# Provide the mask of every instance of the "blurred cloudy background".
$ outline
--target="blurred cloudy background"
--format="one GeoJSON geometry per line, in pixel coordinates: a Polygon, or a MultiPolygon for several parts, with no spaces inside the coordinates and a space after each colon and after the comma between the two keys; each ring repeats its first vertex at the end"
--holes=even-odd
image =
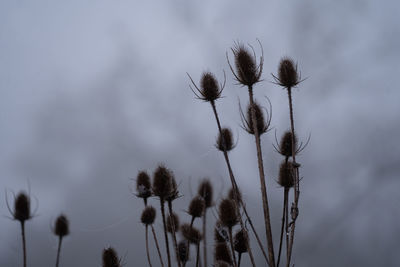
{"type": "MultiPolygon", "coordinates": [[[[37,216],[26,225],[29,266],[54,266],[57,241],[50,231],[50,225],[61,211],[66,213],[71,221],[71,235],[65,239],[61,260],[62,266],[101,266],[101,249],[109,245],[114,246],[127,266],[145,266],[144,227],[138,222],[143,204],[131,194],[132,179],[141,168],[152,172],[161,161],[174,170],[184,197],[176,202],[182,221],[190,220],[184,211],[201,178],[207,176],[214,182],[218,198],[230,187],[223,159],[214,146],[216,128],[209,105],[195,99],[188,87],[187,71],[197,82],[203,70],[211,70],[222,80],[224,69],[227,74],[227,85],[218,107],[224,124],[232,128],[239,142],[231,154],[234,170],[258,229],[263,238],[260,200],[253,139],[239,127],[238,102],[247,103],[247,91],[234,83],[224,55],[237,40],[257,46],[256,37],[260,40],[265,51],[264,81],[255,87],[256,95],[263,104],[267,95],[273,104],[273,131],[263,137],[262,142],[273,216],[274,238],[278,239],[282,192],[274,181],[281,158],[273,151],[274,131],[279,135],[289,127],[287,97],[284,91],[270,82],[282,56],[292,56],[298,63],[303,77],[309,77],[294,92],[296,127],[300,138],[304,140],[311,134],[311,142],[298,159],[302,164],[302,195],[294,251],[294,263],[298,266],[399,266],[400,208],[400,166],[399,91],[398,87],[400,34],[398,1],[236,1],[101,1],[20,1],[0,2],[0,190],[0,266],[21,266],[20,226],[9,219],[4,195],[13,191],[28,190],[38,199],[37,216]]],[[[160,220],[155,227],[161,231],[160,220]]]]}

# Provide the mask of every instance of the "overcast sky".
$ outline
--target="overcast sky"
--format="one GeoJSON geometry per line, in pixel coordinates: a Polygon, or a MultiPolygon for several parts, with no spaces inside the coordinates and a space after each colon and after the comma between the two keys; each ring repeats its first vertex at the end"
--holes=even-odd
{"type": "MultiPolygon", "coordinates": [[[[281,57],[289,56],[296,60],[305,80],[294,92],[296,128],[300,139],[305,141],[310,134],[312,140],[299,158],[302,176],[300,206],[294,250],[295,266],[397,266],[399,262],[400,210],[400,156],[399,92],[397,81],[399,74],[400,23],[398,17],[400,6],[397,1],[227,1],[99,1],[0,1],[0,189],[3,193],[0,202],[0,266],[21,266],[22,253],[19,224],[5,217],[10,215],[6,206],[4,192],[8,192],[12,204],[12,191],[28,190],[28,183],[38,206],[36,217],[26,224],[29,266],[54,266],[57,242],[49,227],[61,211],[71,220],[71,235],[65,239],[60,266],[101,266],[101,249],[113,245],[127,266],[146,266],[143,226],[139,222],[143,204],[131,194],[132,180],[141,169],[152,172],[161,161],[174,171],[184,197],[176,202],[182,221],[190,221],[184,211],[201,178],[208,176],[214,183],[217,197],[221,198],[230,186],[222,155],[214,147],[217,130],[209,105],[195,99],[188,86],[187,71],[197,82],[203,70],[213,71],[219,79],[223,79],[223,69],[227,74],[227,84],[221,100],[217,103],[223,124],[232,128],[238,143],[231,155],[234,171],[258,229],[262,233],[261,207],[254,139],[240,128],[238,102],[247,103],[247,90],[236,85],[226,61],[226,54],[236,41],[252,44],[259,56],[258,37],[263,47],[265,56],[263,82],[256,85],[254,94],[266,106],[265,95],[271,100],[273,108],[272,131],[261,138],[262,142],[273,221],[274,239],[278,239],[282,192],[275,182],[281,158],[273,149],[275,130],[278,136],[289,128],[287,96],[283,90],[270,82],[281,57]]],[[[156,225],[161,242],[161,225],[158,219],[156,225]]],[[[157,205],[155,198],[150,204],[157,205]]]]}

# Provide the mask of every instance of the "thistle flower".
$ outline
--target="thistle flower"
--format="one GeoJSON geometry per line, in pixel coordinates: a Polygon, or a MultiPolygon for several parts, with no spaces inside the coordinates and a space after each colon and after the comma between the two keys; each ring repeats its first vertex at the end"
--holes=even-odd
{"type": "Polygon", "coordinates": [[[120,260],[117,255],[116,251],[112,248],[111,247],[103,250],[102,258],[103,262],[103,267],[121,267],[120,262],[120,260]]]}
{"type": "Polygon", "coordinates": [[[288,161],[283,161],[280,166],[278,184],[285,188],[289,188],[293,187],[294,183],[294,168],[292,162],[288,161]]]}
{"type": "Polygon", "coordinates": [[[296,86],[302,81],[297,69],[297,64],[295,64],[291,58],[286,57],[281,59],[278,70],[278,76],[272,75],[275,80],[276,84],[286,88],[291,88],[296,86]]]}
{"type": "MultiPolygon", "coordinates": [[[[255,101],[253,107],[254,107],[256,123],[257,128],[259,135],[263,135],[262,134],[267,132],[270,125],[271,119],[271,113],[267,114],[268,116],[268,120],[265,120],[264,114],[260,105],[255,101]]],[[[242,124],[242,128],[250,134],[254,135],[255,133],[253,125],[253,120],[251,107],[250,103],[247,108],[246,117],[244,114],[239,104],[239,108],[241,117],[242,124]]]]}
{"type": "Polygon", "coordinates": [[[199,230],[198,230],[194,227],[189,224],[186,223],[181,226],[181,232],[184,238],[189,241],[189,242],[197,245],[201,240],[202,239],[202,235],[199,230]]]}
{"type": "Polygon", "coordinates": [[[151,196],[151,184],[149,175],[144,171],[140,171],[137,176],[136,183],[137,197],[142,198],[144,199],[145,203],[147,203],[147,199],[151,196]]]}
{"type": "Polygon", "coordinates": [[[203,198],[199,196],[195,196],[191,201],[189,205],[188,214],[192,216],[192,218],[197,218],[202,216],[204,212],[205,208],[205,203],[203,198]]]}
{"type": "MultiPolygon", "coordinates": [[[[251,87],[256,83],[260,81],[261,76],[263,68],[263,53],[260,59],[259,65],[257,63],[256,58],[254,50],[252,46],[250,46],[252,53],[242,44],[235,44],[235,47],[231,48],[232,52],[233,52],[236,71],[233,68],[229,61],[228,55],[227,57],[228,63],[233,74],[236,80],[242,85],[251,87]]],[[[262,47],[260,43],[261,49],[262,51],[262,47]]]]}
{"type": "Polygon", "coordinates": [[[218,137],[217,140],[216,146],[219,150],[223,152],[227,152],[233,149],[234,148],[233,137],[231,130],[228,128],[222,128],[221,132],[218,137]]]}
{"type": "Polygon", "coordinates": [[[220,202],[219,207],[219,219],[223,225],[229,228],[231,228],[238,223],[238,217],[236,205],[234,201],[230,199],[224,199],[220,202]]]}
{"type": "Polygon", "coordinates": [[[205,207],[205,208],[209,208],[213,206],[213,188],[211,183],[208,179],[204,179],[200,184],[198,190],[198,195],[202,197],[204,201],[205,207]]]}
{"type": "Polygon", "coordinates": [[[69,233],[69,221],[65,215],[61,214],[56,220],[54,230],[54,234],[60,237],[61,238],[68,235],[69,233]]]}
{"type": "Polygon", "coordinates": [[[248,242],[249,241],[248,238],[247,234],[244,229],[240,229],[242,230],[237,231],[234,237],[234,250],[241,254],[247,252],[248,242]]]}
{"type": "Polygon", "coordinates": [[[231,266],[232,262],[232,256],[230,251],[226,243],[218,243],[215,245],[214,252],[214,258],[216,262],[221,261],[223,261],[229,263],[231,266]]]}
{"type": "Polygon", "coordinates": [[[216,100],[221,97],[222,92],[225,86],[226,79],[225,72],[224,73],[224,83],[222,84],[218,84],[217,79],[216,79],[214,74],[210,72],[204,72],[202,75],[200,83],[200,90],[198,87],[194,82],[193,80],[189,74],[188,75],[192,83],[196,90],[196,91],[190,86],[189,86],[192,91],[196,96],[197,98],[205,101],[212,102],[216,100]]]}
{"type": "Polygon", "coordinates": [[[167,197],[171,195],[172,187],[172,183],[171,179],[172,175],[172,172],[164,166],[160,164],[154,172],[153,187],[152,187],[154,195],[159,197],[161,201],[164,201],[167,197]]]}
{"type": "Polygon", "coordinates": [[[180,231],[179,230],[179,218],[177,214],[175,213],[171,214],[173,215],[169,214],[169,216],[167,218],[167,231],[171,233],[180,231]]]}
{"type": "Polygon", "coordinates": [[[147,206],[143,211],[141,217],[141,222],[145,225],[152,225],[154,223],[156,215],[156,210],[155,208],[151,206],[147,206]]]}
{"type": "Polygon", "coordinates": [[[190,250],[189,250],[187,241],[181,240],[178,245],[178,255],[179,259],[184,266],[186,262],[187,262],[189,258],[189,254],[190,250]]]}

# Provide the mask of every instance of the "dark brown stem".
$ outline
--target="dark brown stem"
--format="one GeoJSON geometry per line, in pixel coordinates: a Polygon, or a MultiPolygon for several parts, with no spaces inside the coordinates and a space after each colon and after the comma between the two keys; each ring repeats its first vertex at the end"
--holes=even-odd
{"type": "Polygon", "coordinates": [[[161,254],[160,248],[158,243],[158,239],[157,239],[155,231],[153,225],[151,225],[151,229],[152,229],[153,236],[155,243],[158,254],[160,261],[162,267],[164,267],[164,265],[161,254]]]}
{"type": "Polygon", "coordinates": [[[173,243],[175,250],[176,260],[178,264],[179,267],[181,266],[181,261],[180,263],[178,248],[176,236],[176,232],[175,221],[173,218],[173,212],[172,205],[172,201],[168,201],[168,203],[169,213],[171,217],[171,222],[172,232],[171,234],[173,239],[173,243]]]}
{"type": "Polygon", "coordinates": [[[204,210],[203,219],[203,254],[204,262],[204,266],[207,266],[207,250],[206,233],[206,215],[207,209],[204,210]]]}
{"type": "Polygon", "coordinates": [[[196,246],[197,250],[196,261],[196,267],[199,267],[200,250],[200,242],[198,242],[196,246]]]}
{"type": "Polygon", "coordinates": [[[23,266],[26,267],[27,262],[26,255],[26,247],[25,230],[25,225],[23,220],[21,223],[21,232],[22,238],[23,254],[23,266]]]}
{"type": "Polygon", "coordinates": [[[283,239],[283,237],[284,231],[287,238],[285,227],[285,217],[286,212],[287,202],[288,189],[286,188],[284,188],[284,196],[283,209],[281,226],[281,230],[280,239],[278,256],[277,263],[277,267],[279,267],[281,254],[283,239]]]}
{"type": "MultiPolygon", "coordinates": [[[[244,204],[241,198],[238,197],[238,188],[232,169],[229,159],[228,153],[225,151],[223,151],[224,158],[228,169],[230,180],[231,182],[237,209],[238,214],[240,215],[239,205],[240,202],[242,205],[243,210],[244,210],[248,220],[251,221],[250,217],[249,217],[244,204]]],[[[211,105],[214,113],[218,128],[219,132],[219,134],[222,134],[222,129],[220,123],[219,117],[216,109],[215,102],[211,101],[211,105]]],[[[247,248],[252,265],[255,267],[255,262],[250,245],[250,242],[247,243],[247,248]]],[[[265,258],[269,266],[268,260],[263,249],[262,245],[254,228],[253,226],[252,228],[253,232],[257,238],[259,246],[264,253],[265,258]]],[[[242,229],[246,229],[242,220],[241,216],[239,216],[239,221],[242,229]]]]}
{"type": "Polygon", "coordinates": [[[253,89],[250,85],[248,88],[249,93],[249,97],[251,109],[252,119],[252,128],[254,132],[256,147],[257,151],[258,165],[262,198],[264,215],[264,219],[266,230],[266,234],[268,245],[269,262],[271,267],[275,267],[274,251],[273,246],[272,231],[270,221],[269,207],[266,186],[265,179],[265,175],[264,171],[262,154],[260,140],[260,136],[258,130],[254,105],[253,89]]]}
{"type": "Polygon", "coordinates": [[[165,215],[165,209],[164,200],[160,200],[161,208],[162,217],[163,223],[164,232],[166,248],[168,263],[168,267],[171,267],[171,260],[169,246],[168,236],[167,231],[165,215]]]}
{"type": "Polygon", "coordinates": [[[148,225],[146,225],[145,233],[146,245],[146,251],[148,262],[150,267],[152,267],[150,256],[149,250],[148,239],[148,225]]]}
{"type": "Polygon", "coordinates": [[[233,242],[232,227],[229,227],[229,239],[232,253],[233,261],[233,265],[236,267],[237,267],[235,252],[233,242]]]}
{"type": "Polygon", "coordinates": [[[291,128],[292,138],[292,157],[293,163],[295,170],[295,177],[294,194],[294,202],[292,208],[292,220],[291,225],[290,240],[288,248],[288,254],[287,267],[290,267],[293,246],[294,240],[295,225],[298,213],[298,204],[300,191],[299,188],[299,179],[298,166],[296,162],[295,156],[296,152],[295,141],[294,115],[293,116],[292,92],[290,87],[287,88],[288,92],[289,103],[290,117],[291,128]]]}
{"type": "Polygon", "coordinates": [[[237,267],[240,267],[241,261],[241,259],[242,253],[239,253],[238,256],[238,262],[237,267]]]}
{"type": "Polygon", "coordinates": [[[60,254],[62,242],[62,238],[60,235],[59,239],[57,253],[56,263],[56,267],[60,266],[59,265],[60,254]]]}

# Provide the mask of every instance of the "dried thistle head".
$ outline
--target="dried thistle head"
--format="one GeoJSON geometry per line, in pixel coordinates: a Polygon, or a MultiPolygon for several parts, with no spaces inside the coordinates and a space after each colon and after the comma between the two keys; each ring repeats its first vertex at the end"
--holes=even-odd
{"type": "Polygon", "coordinates": [[[178,244],[178,255],[180,262],[184,264],[188,261],[189,257],[189,251],[188,244],[185,240],[181,240],[178,244]]]}
{"type": "Polygon", "coordinates": [[[191,218],[197,218],[202,216],[204,212],[205,208],[205,204],[204,199],[200,196],[195,196],[191,201],[189,205],[188,214],[189,214],[193,217],[191,218]]]}
{"type": "Polygon", "coordinates": [[[226,79],[225,72],[224,73],[224,82],[223,84],[219,84],[214,74],[210,72],[204,72],[202,75],[200,83],[200,88],[195,84],[193,80],[189,74],[188,75],[192,83],[196,90],[196,92],[190,85],[190,88],[197,98],[205,101],[212,102],[216,100],[221,97],[222,92],[225,86],[226,79]]]}
{"type": "Polygon", "coordinates": [[[116,251],[112,248],[110,247],[103,250],[102,258],[103,262],[103,267],[121,267],[120,262],[121,262],[117,255],[116,251]]]}
{"type": "Polygon", "coordinates": [[[248,243],[249,242],[247,233],[244,229],[240,229],[242,230],[237,231],[234,237],[234,250],[241,254],[242,253],[247,253],[248,243]]]}
{"type": "Polygon", "coordinates": [[[181,226],[181,232],[184,238],[190,242],[190,243],[197,244],[202,240],[202,235],[199,230],[189,224],[186,223],[181,226]]]}
{"type": "MultiPolygon", "coordinates": [[[[254,50],[252,46],[248,46],[251,48],[252,52],[243,45],[238,43],[231,49],[233,53],[236,71],[233,68],[229,61],[228,55],[227,57],[230,68],[236,80],[241,84],[245,86],[249,86],[250,87],[261,80],[261,76],[263,68],[263,53],[260,58],[259,65],[257,62],[254,50]]],[[[260,43],[260,45],[262,51],[262,47],[260,43]]]]}
{"type": "Polygon", "coordinates": [[[167,231],[171,233],[180,231],[179,230],[179,218],[177,214],[175,213],[171,213],[173,214],[169,214],[167,218],[167,231]]]}
{"type": "Polygon", "coordinates": [[[209,208],[213,206],[213,187],[209,179],[203,179],[199,186],[198,191],[198,195],[202,197],[204,201],[205,207],[205,208],[209,208]]]}
{"type": "Polygon", "coordinates": [[[227,242],[229,239],[228,234],[225,228],[220,221],[217,221],[215,225],[214,232],[214,239],[215,243],[223,242],[227,242]]]}
{"type": "Polygon", "coordinates": [[[155,208],[151,206],[147,206],[143,211],[141,217],[141,222],[145,225],[152,225],[154,223],[156,215],[156,210],[155,208]]]}
{"type": "Polygon", "coordinates": [[[298,72],[297,66],[292,59],[288,57],[285,57],[281,59],[278,70],[278,76],[272,75],[275,80],[276,84],[286,88],[291,88],[296,86],[301,82],[301,78],[299,73],[298,72]]]}
{"type": "Polygon", "coordinates": [[[220,202],[219,207],[219,219],[223,225],[229,228],[231,228],[238,223],[238,219],[237,209],[236,205],[234,201],[230,199],[224,199],[220,202]]]}
{"type": "Polygon", "coordinates": [[[137,176],[136,183],[137,197],[142,198],[146,201],[151,195],[151,184],[149,175],[144,171],[140,171],[137,176]]]}
{"type": "Polygon", "coordinates": [[[231,130],[228,128],[222,128],[221,132],[218,137],[217,139],[216,146],[220,151],[224,152],[228,152],[234,148],[235,146],[233,140],[233,136],[231,130]]]}
{"type": "MultiPolygon", "coordinates": [[[[230,188],[229,192],[228,190],[228,194],[227,198],[233,200],[236,204],[235,193],[235,192],[233,188],[230,188]]],[[[238,201],[239,205],[241,204],[242,200],[242,195],[239,189],[237,188],[236,194],[237,194],[238,201]]]]}
{"type": "Polygon", "coordinates": [[[69,233],[69,221],[65,215],[61,214],[56,220],[54,228],[54,234],[60,237],[61,238],[68,235],[69,233]]]}
{"type": "Polygon", "coordinates": [[[262,134],[267,132],[270,125],[271,119],[271,113],[267,112],[267,120],[265,119],[262,107],[255,101],[252,105],[248,105],[246,114],[245,116],[243,112],[240,105],[239,106],[242,124],[242,128],[248,132],[249,134],[253,134],[254,135],[255,133],[253,125],[252,107],[253,105],[255,115],[256,123],[257,130],[259,135],[263,135],[262,134]]]}
{"type": "MultiPolygon", "coordinates": [[[[290,131],[286,131],[282,137],[279,146],[279,153],[286,157],[291,157],[292,155],[292,132],[290,131]]],[[[294,137],[294,141],[295,153],[297,153],[297,137],[295,133],[294,137]]]]}
{"type": "Polygon", "coordinates": [[[30,197],[24,192],[20,192],[15,198],[14,206],[14,210],[13,213],[10,209],[10,211],[14,219],[22,223],[32,218],[31,209],[31,204],[30,197]]]}
{"type": "Polygon", "coordinates": [[[176,182],[175,177],[172,171],[170,171],[171,183],[171,190],[169,194],[166,198],[167,201],[171,202],[178,198],[179,196],[179,192],[178,187],[176,182]]]}
{"type": "Polygon", "coordinates": [[[214,252],[214,258],[216,262],[222,261],[230,264],[229,267],[232,263],[232,256],[230,250],[227,245],[227,243],[218,243],[215,245],[214,252]]]}
{"type": "Polygon", "coordinates": [[[291,188],[294,184],[294,168],[292,162],[284,160],[281,164],[280,166],[278,182],[281,186],[287,189],[291,188]]]}
{"type": "Polygon", "coordinates": [[[165,201],[167,197],[171,195],[172,187],[172,172],[167,168],[163,165],[159,165],[154,172],[153,185],[152,187],[154,195],[159,197],[161,201],[165,201]]]}

